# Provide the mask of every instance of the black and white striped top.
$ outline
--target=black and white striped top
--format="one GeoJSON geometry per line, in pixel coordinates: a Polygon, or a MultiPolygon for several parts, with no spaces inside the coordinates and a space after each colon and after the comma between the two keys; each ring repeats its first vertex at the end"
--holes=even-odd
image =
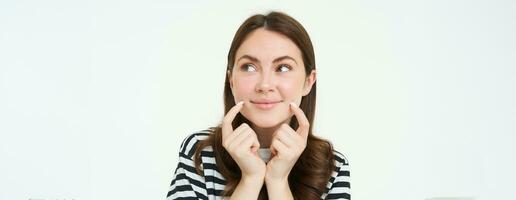
{"type": "MultiPolygon", "coordinates": [[[[204,174],[204,177],[197,174],[193,160],[195,150],[195,146],[200,140],[204,140],[211,134],[210,130],[204,130],[190,135],[183,140],[180,148],[178,165],[177,167],[167,195],[167,200],[178,199],[210,199],[208,200],[222,199],[221,193],[224,189],[225,185],[225,179],[217,170],[214,153],[211,147],[204,148],[201,152],[201,161],[204,174]]],[[[321,196],[321,199],[350,199],[350,180],[349,165],[347,159],[340,153],[334,150],[336,170],[333,173],[327,185],[327,192],[321,196]]]]}

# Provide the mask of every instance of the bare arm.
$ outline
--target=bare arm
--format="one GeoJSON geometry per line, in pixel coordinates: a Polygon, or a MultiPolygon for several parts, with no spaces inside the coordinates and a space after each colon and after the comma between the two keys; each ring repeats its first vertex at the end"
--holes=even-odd
{"type": "Polygon", "coordinates": [[[266,181],[267,190],[268,192],[268,196],[270,200],[277,200],[275,199],[282,200],[292,200],[294,199],[289,186],[288,181],[289,180],[286,180],[282,181],[266,181]]]}
{"type": "Polygon", "coordinates": [[[245,178],[243,177],[240,181],[232,195],[230,199],[232,200],[243,199],[257,199],[259,195],[261,189],[263,185],[263,178],[245,178]]]}

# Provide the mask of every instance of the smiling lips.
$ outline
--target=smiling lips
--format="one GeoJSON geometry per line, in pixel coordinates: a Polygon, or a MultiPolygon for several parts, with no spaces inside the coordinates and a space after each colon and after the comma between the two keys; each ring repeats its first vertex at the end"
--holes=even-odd
{"type": "Polygon", "coordinates": [[[276,105],[283,101],[277,100],[260,100],[256,101],[249,101],[252,103],[257,107],[260,109],[267,110],[271,109],[276,105]]]}

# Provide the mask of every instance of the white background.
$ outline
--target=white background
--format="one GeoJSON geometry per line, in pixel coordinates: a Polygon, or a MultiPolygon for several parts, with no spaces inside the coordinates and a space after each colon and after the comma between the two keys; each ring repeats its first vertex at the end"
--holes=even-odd
{"type": "Polygon", "coordinates": [[[232,38],[239,25],[252,14],[276,10],[284,11],[299,20],[309,32],[315,47],[318,72],[318,100],[315,133],[328,139],[350,159],[353,199],[374,200],[378,199],[411,200],[441,197],[468,197],[485,200],[516,199],[513,189],[516,176],[516,118],[516,3],[512,1],[420,1],[399,0],[387,1],[333,1],[314,4],[295,1],[218,2],[126,1],[105,0],[91,1],[63,1],[7,0],[0,3],[0,199],[76,199],[164,199],[177,163],[178,146],[186,135],[215,125],[221,120],[223,112],[222,93],[227,52],[232,38]]]}

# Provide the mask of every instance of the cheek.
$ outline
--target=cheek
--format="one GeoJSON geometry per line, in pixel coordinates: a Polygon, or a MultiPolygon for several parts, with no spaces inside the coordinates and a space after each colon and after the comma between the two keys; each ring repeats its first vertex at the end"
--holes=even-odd
{"type": "Polygon", "coordinates": [[[235,79],[233,83],[233,86],[232,91],[234,96],[237,101],[242,100],[248,100],[249,98],[252,94],[254,90],[254,85],[252,80],[248,79],[235,79]]]}
{"type": "Polygon", "coordinates": [[[287,81],[285,82],[280,83],[282,84],[278,84],[278,88],[282,94],[283,98],[285,98],[285,100],[293,101],[294,100],[296,101],[302,97],[302,93],[303,85],[298,83],[298,81],[287,81]]]}

